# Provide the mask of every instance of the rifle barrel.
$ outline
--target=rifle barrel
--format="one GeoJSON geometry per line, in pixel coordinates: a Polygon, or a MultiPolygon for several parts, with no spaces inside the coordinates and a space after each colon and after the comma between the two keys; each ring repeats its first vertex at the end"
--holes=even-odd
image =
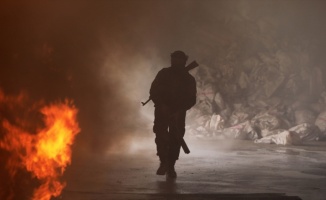
{"type": "Polygon", "coordinates": [[[141,102],[142,106],[145,106],[151,99],[151,97],[149,97],[149,99],[145,102],[141,102]]]}
{"type": "Polygon", "coordinates": [[[181,142],[181,146],[183,150],[187,155],[188,153],[189,155],[190,151],[184,139],[182,138],[181,142]]]}

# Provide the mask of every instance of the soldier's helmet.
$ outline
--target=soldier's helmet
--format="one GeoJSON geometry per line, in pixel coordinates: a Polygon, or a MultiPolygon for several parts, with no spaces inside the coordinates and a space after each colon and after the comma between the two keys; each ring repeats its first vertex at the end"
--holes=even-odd
{"type": "Polygon", "coordinates": [[[188,58],[188,57],[183,51],[177,50],[179,51],[176,51],[172,53],[171,54],[171,58],[179,58],[187,60],[188,58]]]}

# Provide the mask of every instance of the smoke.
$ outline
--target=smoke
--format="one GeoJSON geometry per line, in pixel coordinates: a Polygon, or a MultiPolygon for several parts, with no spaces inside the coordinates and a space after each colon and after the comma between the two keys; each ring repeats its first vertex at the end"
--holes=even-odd
{"type": "Polygon", "coordinates": [[[122,151],[128,147],[129,141],[137,135],[148,135],[152,121],[152,104],[145,108],[141,108],[140,101],[147,100],[150,84],[158,70],[169,65],[169,54],[176,50],[184,50],[189,56],[189,61],[196,59],[201,65],[217,69],[222,63],[230,63],[230,68],[237,70],[242,67],[240,63],[258,52],[270,52],[276,49],[296,45],[308,53],[310,61],[305,63],[324,65],[325,37],[326,30],[324,20],[325,5],[324,1],[257,1],[253,0],[227,1],[193,1],[189,0],[169,1],[134,0],[84,1],[7,1],[2,1],[0,8],[2,29],[0,33],[1,46],[0,67],[0,87],[7,93],[18,93],[22,90],[27,91],[32,98],[50,101],[68,97],[74,99],[79,111],[79,119],[82,132],[77,139],[75,148],[98,153],[102,153],[113,147],[122,151]],[[235,59],[231,63],[230,56],[235,59]]]}

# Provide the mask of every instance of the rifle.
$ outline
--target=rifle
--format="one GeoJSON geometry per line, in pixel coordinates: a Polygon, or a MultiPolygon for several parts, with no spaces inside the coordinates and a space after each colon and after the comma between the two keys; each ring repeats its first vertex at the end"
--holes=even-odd
{"type": "Polygon", "coordinates": [[[183,138],[179,138],[178,141],[180,144],[183,150],[187,155],[188,153],[189,155],[190,151],[186,143],[183,138]]]}
{"type": "MultiPolygon", "coordinates": [[[[185,70],[188,71],[189,71],[199,66],[197,62],[195,61],[192,62],[185,67],[185,70]]],[[[145,106],[148,102],[152,100],[150,96],[146,102],[141,102],[142,106],[145,106]]]]}
{"type": "MultiPolygon", "coordinates": [[[[177,141],[181,146],[183,150],[187,155],[188,153],[189,155],[190,151],[183,137],[178,137],[178,134],[174,134],[174,136],[177,141]]],[[[179,131],[177,124],[177,121],[174,125],[177,130],[178,133],[179,131]]],[[[176,116],[177,117],[178,117],[177,113],[176,116]]],[[[173,117],[172,115],[171,117],[173,117]]]]}

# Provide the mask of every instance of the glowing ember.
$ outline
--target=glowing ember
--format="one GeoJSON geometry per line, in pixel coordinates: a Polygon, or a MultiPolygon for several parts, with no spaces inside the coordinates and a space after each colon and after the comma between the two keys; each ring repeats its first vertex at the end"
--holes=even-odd
{"type": "MultiPolygon", "coordinates": [[[[34,191],[32,200],[49,200],[53,197],[59,196],[66,184],[59,180],[65,170],[66,166],[71,163],[71,151],[70,147],[73,143],[75,137],[80,131],[76,117],[78,111],[73,105],[71,101],[67,100],[65,102],[57,103],[42,107],[40,111],[44,116],[43,120],[45,127],[39,128],[36,134],[30,133],[22,128],[11,123],[7,119],[2,120],[2,126],[5,133],[4,137],[0,141],[0,148],[4,149],[10,152],[11,154],[6,166],[9,171],[11,177],[14,177],[18,169],[24,169],[30,172],[34,177],[38,179],[41,185],[34,191]]],[[[4,103],[6,98],[0,90],[0,103],[4,103]]]]}

